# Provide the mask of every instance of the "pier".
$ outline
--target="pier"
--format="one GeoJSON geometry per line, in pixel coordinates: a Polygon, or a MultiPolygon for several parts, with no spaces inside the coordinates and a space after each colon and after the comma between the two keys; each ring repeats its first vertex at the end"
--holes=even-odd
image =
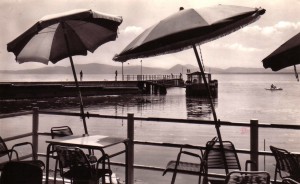
{"type": "MultiPolygon", "coordinates": [[[[180,87],[184,85],[184,81],[177,75],[125,75],[122,81],[80,81],[79,84],[82,95],[83,96],[115,95],[130,94],[159,94],[163,95],[167,93],[167,87],[180,87]]],[[[0,95],[1,99],[12,99],[35,98],[41,98],[64,97],[74,97],[78,96],[78,95],[74,81],[56,81],[54,82],[4,82],[0,83],[0,95]]]]}

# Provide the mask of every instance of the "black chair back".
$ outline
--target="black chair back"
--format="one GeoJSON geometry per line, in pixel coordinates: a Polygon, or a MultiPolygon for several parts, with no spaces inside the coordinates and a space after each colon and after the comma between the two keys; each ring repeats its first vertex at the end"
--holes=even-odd
{"type": "MultiPolygon", "coordinates": [[[[203,157],[203,160],[205,160],[207,165],[206,164],[207,169],[225,169],[225,165],[222,153],[220,146],[220,142],[218,141],[209,141],[206,146],[206,150],[203,157]]],[[[225,154],[227,166],[229,170],[230,169],[241,170],[241,167],[238,156],[237,154],[233,143],[229,141],[223,141],[223,146],[225,154]]]]}
{"type": "Polygon", "coordinates": [[[2,138],[1,136],[0,138],[0,157],[7,155],[8,148],[7,147],[3,139],[2,138]]]}
{"type": "Polygon", "coordinates": [[[62,126],[58,127],[52,127],[51,130],[51,135],[52,139],[56,138],[57,137],[61,137],[73,135],[73,133],[70,127],[68,126],[62,126]]]}
{"type": "Polygon", "coordinates": [[[43,175],[43,171],[42,170],[39,166],[26,162],[19,161],[15,162],[16,161],[12,161],[5,164],[1,174],[0,183],[3,184],[42,184],[43,175]]]}
{"type": "Polygon", "coordinates": [[[282,178],[286,177],[285,173],[286,174],[293,179],[300,181],[300,173],[299,175],[300,170],[300,166],[299,162],[295,157],[295,155],[291,154],[291,153],[284,149],[279,148],[272,146],[270,146],[270,150],[271,150],[275,158],[276,162],[275,174],[274,179],[276,183],[277,176],[277,172],[279,174],[281,178],[282,178]]]}
{"type": "Polygon", "coordinates": [[[94,170],[91,165],[85,153],[79,148],[67,147],[61,146],[57,146],[56,149],[58,156],[59,163],[61,176],[72,180],[88,180],[93,178],[94,176],[94,170]]]}

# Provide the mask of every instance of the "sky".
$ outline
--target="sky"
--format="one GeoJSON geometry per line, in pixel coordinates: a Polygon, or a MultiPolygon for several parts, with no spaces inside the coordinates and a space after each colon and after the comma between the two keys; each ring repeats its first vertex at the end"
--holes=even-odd
{"type": "MultiPolygon", "coordinates": [[[[0,4],[1,12],[0,20],[1,24],[0,33],[0,70],[18,70],[45,67],[46,65],[39,63],[31,62],[20,64],[15,61],[15,57],[13,53],[7,51],[7,44],[25,31],[45,15],[59,13],[75,9],[90,9],[123,17],[123,23],[119,26],[118,37],[115,41],[107,43],[99,47],[94,53],[90,53],[86,56],[73,56],[75,64],[96,63],[107,64],[120,66],[121,64],[112,60],[113,56],[119,53],[136,37],[147,28],[158,22],[162,19],[178,11],[179,7],[190,8],[198,8],[220,4],[231,5],[245,6],[254,8],[259,7],[266,9],[266,13],[257,21],[231,34],[200,46],[203,60],[206,67],[216,67],[225,69],[231,67],[240,67],[263,68],[261,61],[263,59],[287,40],[298,33],[300,29],[300,0],[50,0],[1,0],[0,4]]],[[[142,60],[143,67],[158,67],[169,68],[177,64],[191,64],[197,66],[196,59],[192,48],[178,53],[141,59],[129,60],[126,65],[140,65],[142,60]]],[[[55,66],[69,66],[69,60],[65,59],[58,62],[55,66]]],[[[48,66],[54,66],[52,63],[48,66]]]]}

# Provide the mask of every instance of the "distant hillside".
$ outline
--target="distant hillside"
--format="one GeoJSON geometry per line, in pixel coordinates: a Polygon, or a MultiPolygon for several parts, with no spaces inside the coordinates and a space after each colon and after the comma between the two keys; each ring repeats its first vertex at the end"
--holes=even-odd
{"type": "MultiPolygon", "coordinates": [[[[263,74],[270,73],[268,74],[283,73],[294,73],[294,72],[293,68],[286,68],[279,71],[275,72],[270,69],[258,68],[251,68],[235,67],[231,67],[226,69],[221,73],[242,73],[240,74],[246,73],[259,74],[263,74]]],[[[215,73],[217,73],[216,71],[215,73]]]]}
{"type": "MultiPolygon", "coordinates": [[[[76,65],[76,71],[79,73],[81,69],[84,73],[95,74],[114,74],[116,70],[121,74],[122,68],[121,66],[114,66],[102,64],[95,63],[76,65]]],[[[0,70],[0,73],[28,74],[63,74],[71,72],[71,66],[64,67],[60,66],[46,67],[41,68],[37,69],[19,70],[0,70]]],[[[177,64],[169,69],[150,67],[142,67],[142,73],[145,74],[177,74],[181,73],[185,74],[188,68],[192,72],[199,71],[199,67],[192,65],[183,65],[177,64]]],[[[275,73],[269,69],[259,68],[253,68],[233,67],[225,69],[216,68],[212,67],[205,67],[205,71],[213,74],[217,74],[246,73],[275,73]]],[[[130,74],[136,75],[137,74],[141,74],[141,66],[129,66],[124,64],[123,70],[125,75],[130,74]]],[[[294,73],[293,67],[290,67],[277,72],[276,73],[294,73]]]]}
{"type": "MultiPolygon", "coordinates": [[[[76,70],[78,73],[82,70],[84,73],[95,74],[114,74],[116,70],[120,73],[121,73],[122,67],[120,66],[114,66],[102,64],[94,63],[90,63],[92,64],[77,64],[76,66],[76,70]]],[[[70,73],[71,71],[71,67],[69,66],[65,67],[59,66],[54,66],[52,67],[45,67],[36,69],[18,70],[0,70],[0,73],[7,73],[26,74],[61,74],[70,73]]],[[[129,66],[125,65],[123,68],[124,74],[140,74],[141,72],[141,67],[139,66],[129,66]]],[[[143,67],[142,69],[143,74],[159,74],[164,73],[167,71],[165,69],[159,68],[143,67]]]]}
{"type": "Polygon", "coordinates": [[[178,64],[174,66],[167,70],[167,74],[168,72],[169,74],[172,73],[176,74],[181,73],[186,73],[187,69],[190,69],[192,72],[195,71],[199,70],[198,67],[191,65],[187,64],[189,65],[182,65],[178,64]]]}

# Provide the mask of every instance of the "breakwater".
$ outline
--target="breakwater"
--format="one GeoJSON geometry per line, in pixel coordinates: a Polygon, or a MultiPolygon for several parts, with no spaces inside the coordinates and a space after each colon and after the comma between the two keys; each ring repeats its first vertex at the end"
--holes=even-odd
{"type": "MultiPolygon", "coordinates": [[[[76,86],[74,82],[69,82],[66,81],[62,82],[8,82],[0,83],[0,99],[13,99],[36,98],[41,98],[64,97],[74,97],[78,96],[78,92],[76,86]]],[[[152,93],[157,94],[166,94],[166,87],[162,85],[146,81],[80,81],[79,84],[82,96],[92,96],[111,95],[134,94],[148,94],[152,93]]]]}

